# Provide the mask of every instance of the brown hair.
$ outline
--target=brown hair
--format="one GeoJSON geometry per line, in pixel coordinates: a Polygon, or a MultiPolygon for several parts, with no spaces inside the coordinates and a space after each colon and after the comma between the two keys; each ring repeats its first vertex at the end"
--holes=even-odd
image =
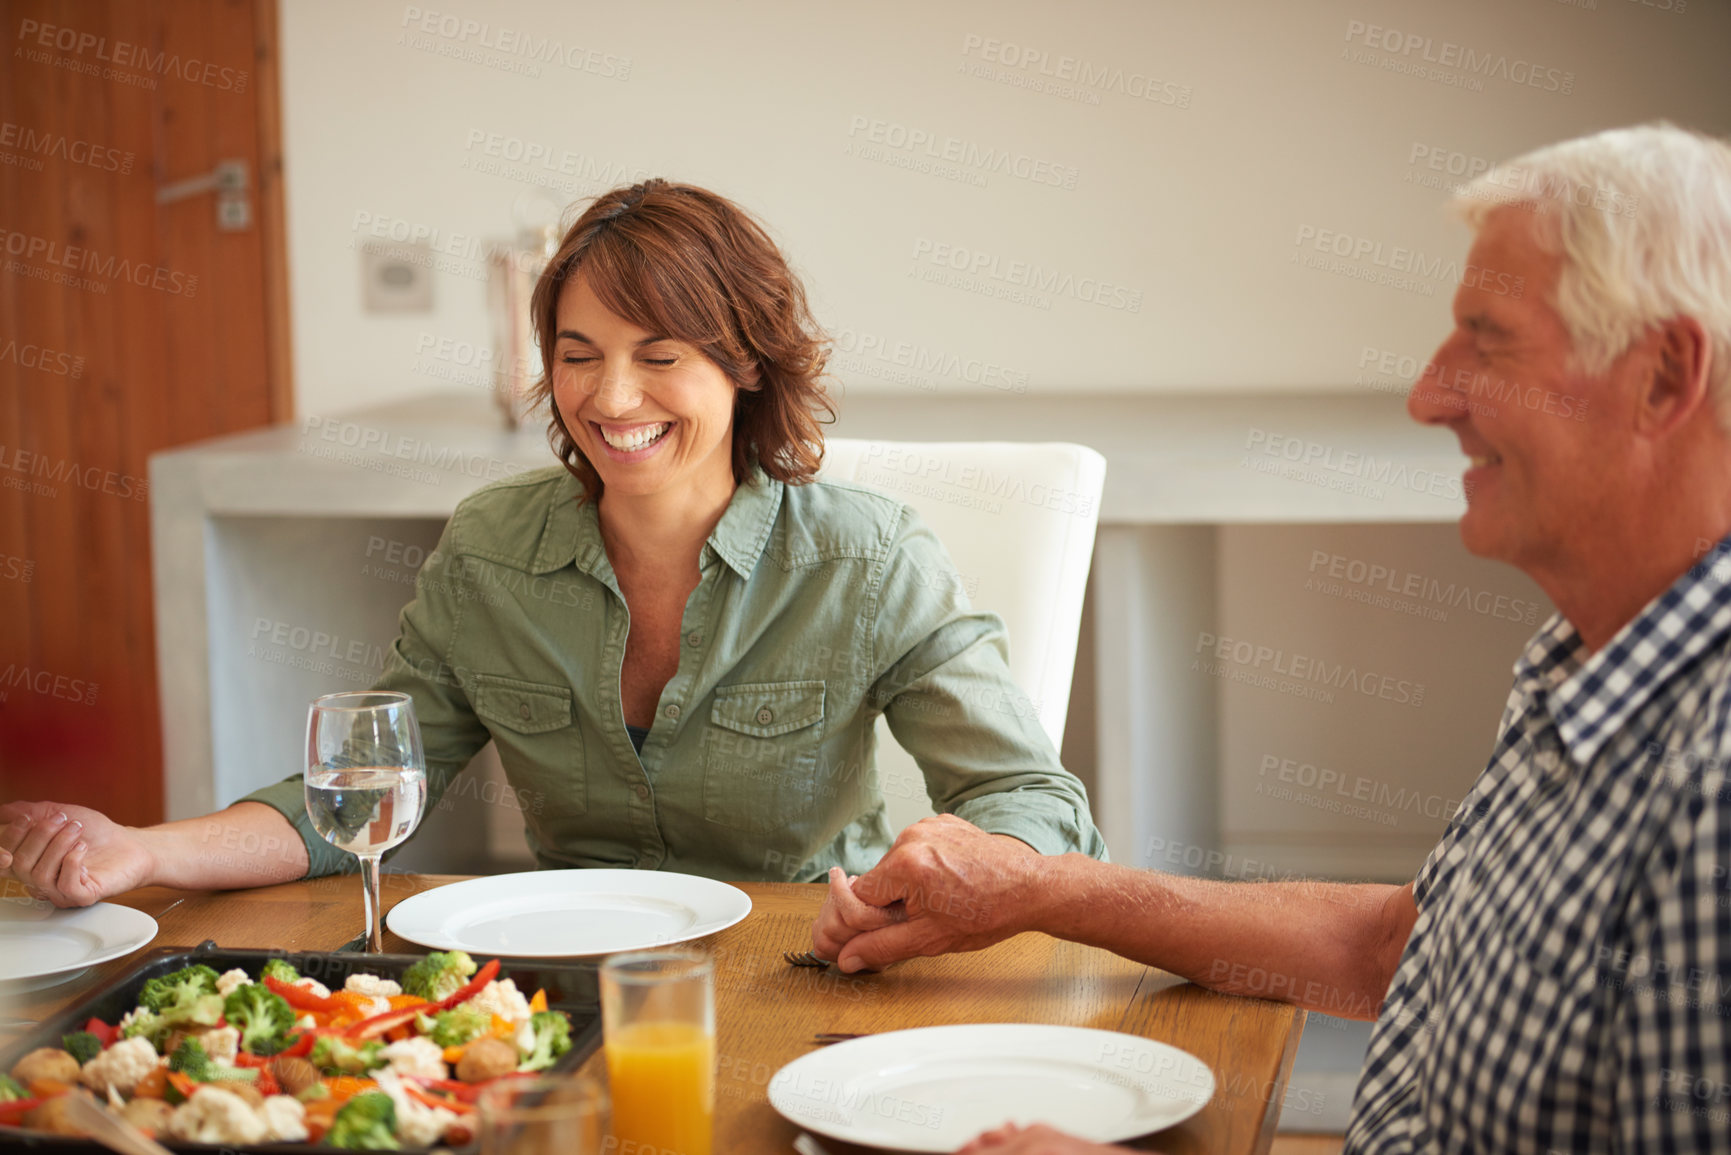
{"type": "Polygon", "coordinates": [[[732,467],[736,483],[745,480],[755,463],[770,477],[791,485],[811,481],[824,455],[819,410],[833,420],[835,410],[822,383],[830,345],[810,313],[802,285],[761,225],[730,200],[698,187],[653,179],[599,195],[567,232],[534,289],[530,307],[544,370],[530,396],[550,409],[549,443],[591,500],[601,497],[601,478],[577,446],[552,399],[557,307],[562,288],[580,272],[601,303],[616,315],[649,331],[694,345],[737,385],[732,434],[732,467]]]}

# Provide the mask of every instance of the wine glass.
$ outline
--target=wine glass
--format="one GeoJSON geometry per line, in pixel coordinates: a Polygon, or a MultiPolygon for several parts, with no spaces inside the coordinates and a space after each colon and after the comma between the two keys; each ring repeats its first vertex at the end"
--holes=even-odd
{"type": "Polygon", "coordinates": [[[405,840],[420,823],[427,799],[426,769],[421,736],[410,696],[397,692],[365,691],[325,695],[314,700],[309,713],[305,791],[306,807],[313,826],[323,839],[359,858],[367,922],[367,950],[373,954],[382,951],[379,886],[379,870],[382,853],[405,840]]]}

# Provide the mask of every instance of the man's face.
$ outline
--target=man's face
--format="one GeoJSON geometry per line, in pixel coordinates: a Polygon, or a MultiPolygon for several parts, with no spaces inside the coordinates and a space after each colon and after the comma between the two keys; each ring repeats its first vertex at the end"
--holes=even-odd
{"type": "Polygon", "coordinates": [[[1472,463],[1462,479],[1469,506],[1460,523],[1464,545],[1475,554],[1509,562],[1531,573],[1569,564],[1587,538],[1614,522],[1620,508],[1618,482],[1630,445],[1615,435],[1628,358],[1620,359],[1603,377],[1590,378],[1570,369],[1571,342],[1564,324],[1551,306],[1561,259],[1541,250],[1532,239],[1533,213],[1513,206],[1490,214],[1473,245],[1452,307],[1456,325],[1409,396],[1408,410],[1418,422],[1449,426],[1472,463]]]}

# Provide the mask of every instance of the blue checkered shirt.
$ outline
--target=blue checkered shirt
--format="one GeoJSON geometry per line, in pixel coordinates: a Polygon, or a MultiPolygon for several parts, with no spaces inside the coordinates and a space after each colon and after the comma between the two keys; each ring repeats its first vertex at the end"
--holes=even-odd
{"type": "Polygon", "coordinates": [[[1415,881],[1416,922],[1382,1008],[1356,1097],[1347,1152],[1731,1152],[1731,783],[1731,540],[1713,556],[1683,576],[1596,654],[1588,654],[1574,628],[1558,615],[1541,628],[1521,657],[1492,757],[1415,881]]]}

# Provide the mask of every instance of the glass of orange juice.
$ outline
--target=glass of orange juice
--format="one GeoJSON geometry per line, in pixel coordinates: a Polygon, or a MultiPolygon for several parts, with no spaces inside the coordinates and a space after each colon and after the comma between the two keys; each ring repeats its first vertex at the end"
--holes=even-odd
{"type": "Polygon", "coordinates": [[[608,957],[601,969],[600,983],[605,1049],[612,1104],[612,1130],[620,1151],[650,1151],[667,1155],[711,1155],[716,1059],[714,1021],[714,968],[712,958],[700,950],[675,948],[627,953],[608,957]]]}
{"type": "Polygon", "coordinates": [[[606,1150],[606,1094],[598,1082],[588,1077],[564,1075],[499,1080],[484,1089],[477,1101],[478,1136],[481,1155],[603,1155],[606,1150]]]}

